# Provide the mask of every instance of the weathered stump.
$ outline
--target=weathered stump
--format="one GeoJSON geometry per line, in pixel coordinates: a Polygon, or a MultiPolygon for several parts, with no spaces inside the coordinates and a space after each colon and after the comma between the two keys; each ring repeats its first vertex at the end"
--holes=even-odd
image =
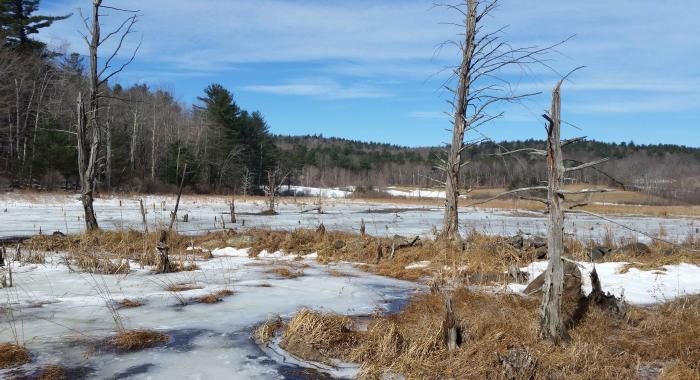
{"type": "Polygon", "coordinates": [[[160,239],[156,247],[158,253],[158,257],[156,269],[156,273],[166,273],[170,272],[171,266],[169,260],[169,248],[166,243],[167,237],[167,231],[161,231],[160,239]]]}

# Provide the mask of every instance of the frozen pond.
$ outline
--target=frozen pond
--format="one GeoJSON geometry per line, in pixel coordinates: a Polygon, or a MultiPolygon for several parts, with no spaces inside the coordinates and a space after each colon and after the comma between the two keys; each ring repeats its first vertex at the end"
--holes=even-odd
{"type": "MultiPolygon", "coordinates": [[[[317,198],[280,198],[279,214],[274,216],[254,215],[266,208],[265,201],[236,201],[237,224],[229,223],[229,198],[212,196],[183,196],[178,216],[188,214],[188,223],[177,221],[178,231],[194,234],[234,227],[238,229],[261,227],[284,230],[299,228],[315,228],[322,222],[328,229],[358,232],[361,220],[365,220],[367,233],[378,236],[400,234],[430,236],[434,229],[441,226],[443,209],[439,207],[405,203],[384,203],[338,199],[322,199],[320,205],[324,213],[309,211],[319,206],[317,198]]],[[[0,196],[0,237],[17,236],[52,232],[77,233],[83,230],[82,207],[77,195],[34,194],[27,196],[20,194],[7,193],[0,196]]],[[[139,199],[144,200],[149,228],[168,224],[175,201],[175,196],[149,196],[137,197],[124,196],[99,198],[94,202],[100,227],[110,229],[129,228],[143,230],[139,199]]],[[[477,208],[464,208],[460,214],[461,231],[465,233],[472,230],[488,234],[511,235],[521,231],[529,233],[544,233],[547,221],[543,215],[531,212],[477,208]]],[[[613,220],[652,235],[663,234],[667,239],[682,240],[690,236],[698,236],[700,220],[692,218],[663,218],[639,216],[613,216],[613,220]]],[[[584,239],[599,239],[609,232],[617,237],[634,236],[638,234],[588,215],[567,215],[567,232],[584,239]]],[[[640,241],[648,240],[640,235],[640,241]]]]}
{"type": "MultiPolygon", "coordinates": [[[[0,342],[15,342],[15,335],[36,356],[33,362],[11,372],[29,373],[46,364],[60,364],[74,371],[70,377],[139,379],[143,378],[242,379],[260,378],[273,379],[297,378],[295,364],[283,365],[270,359],[251,339],[250,334],[255,326],[276,314],[288,317],[301,307],[353,315],[366,315],[379,310],[391,310],[393,304],[407,298],[416,288],[415,284],[362,273],[347,264],[323,266],[310,259],[295,261],[294,265],[305,264],[304,276],[292,279],[282,278],[267,271],[274,266],[290,262],[290,257],[255,259],[246,257],[248,251],[228,249],[216,254],[214,259],[196,262],[201,270],[156,276],[146,269],[135,269],[128,275],[93,275],[69,271],[55,255],[49,264],[15,267],[15,288],[0,289],[0,308],[12,307],[12,318],[3,311],[0,327],[0,342]],[[96,343],[115,332],[115,322],[105,303],[124,299],[140,300],[145,306],[119,310],[127,329],[144,328],[167,333],[171,339],[166,346],[125,354],[95,349],[96,343]],[[215,304],[190,303],[183,307],[182,302],[223,289],[233,290],[234,294],[215,304]],[[170,284],[188,284],[198,288],[174,293],[164,289],[170,284]],[[334,276],[329,273],[331,268],[354,276],[334,276]]],[[[10,370],[0,370],[0,379],[9,374],[10,370]]]]}

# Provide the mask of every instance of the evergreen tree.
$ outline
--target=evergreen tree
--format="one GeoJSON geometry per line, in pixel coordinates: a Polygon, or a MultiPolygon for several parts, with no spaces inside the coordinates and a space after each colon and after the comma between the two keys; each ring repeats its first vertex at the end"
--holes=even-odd
{"type": "Polygon", "coordinates": [[[0,0],[0,32],[6,46],[10,46],[17,47],[23,50],[39,50],[44,48],[45,44],[31,38],[32,35],[38,33],[40,29],[51,26],[53,22],[63,20],[71,16],[71,14],[63,16],[51,16],[35,15],[39,8],[39,0],[0,0]]]}
{"type": "MultiPolygon", "coordinates": [[[[220,171],[223,164],[230,165],[226,170],[230,176],[236,177],[217,181],[234,185],[238,180],[237,174],[245,168],[252,173],[256,183],[260,185],[264,183],[264,172],[276,165],[277,150],[268,126],[260,112],[249,113],[238,106],[234,100],[232,93],[219,84],[212,84],[205,89],[205,96],[198,99],[204,104],[196,110],[205,111],[208,118],[221,132],[218,138],[209,142],[209,149],[211,156],[208,160],[213,166],[209,171],[214,172],[220,171]],[[227,160],[232,151],[237,153],[237,165],[232,168],[227,160]]],[[[210,184],[213,184],[216,178],[210,175],[210,184]]]]}

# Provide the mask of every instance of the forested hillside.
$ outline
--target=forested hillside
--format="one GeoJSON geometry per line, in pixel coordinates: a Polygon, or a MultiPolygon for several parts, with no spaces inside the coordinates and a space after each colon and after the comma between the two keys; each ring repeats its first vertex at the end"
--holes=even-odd
{"type": "MultiPolygon", "coordinates": [[[[297,180],[306,186],[340,186],[349,185],[372,186],[403,185],[432,187],[437,184],[430,179],[441,179],[441,171],[434,169],[445,152],[443,147],[430,147],[408,148],[386,144],[370,143],[318,136],[276,136],[276,142],[286,161],[299,173],[297,180]]],[[[598,170],[592,169],[576,173],[566,180],[570,182],[601,184],[638,190],[686,201],[700,201],[700,149],[673,145],[638,145],[633,142],[616,144],[594,141],[586,141],[568,145],[565,149],[566,157],[573,166],[578,161],[584,162],[607,157],[609,161],[601,165],[598,170]]],[[[466,160],[471,161],[462,171],[463,180],[477,187],[513,187],[538,184],[546,179],[545,165],[542,159],[525,154],[499,157],[498,152],[527,148],[543,149],[546,142],[537,140],[495,142],[486,142],[466,149],[466,160]]]]}

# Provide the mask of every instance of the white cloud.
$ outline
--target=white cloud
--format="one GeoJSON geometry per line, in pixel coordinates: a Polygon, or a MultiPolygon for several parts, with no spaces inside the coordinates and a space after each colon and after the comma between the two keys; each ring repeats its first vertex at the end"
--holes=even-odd
{"type": "Polygon", "coordinates": [[[335,81],[326,79],[316,80],[300,80],[285,84],[263,85],[250,85],[243,87],[243,91],[280,95],[308,96],[329,99],[363,99],[382,98],[391,96],[391,94],[385,90],[368,84],[359,83],[348,85],[343,85],[335,81]]]}
{"type": "Polygon", "coordinates": [[[408,114],[409,117],[421,119],[448,119],[449,115],[444,112],[432,111],[413,111],[408,114]]]}

